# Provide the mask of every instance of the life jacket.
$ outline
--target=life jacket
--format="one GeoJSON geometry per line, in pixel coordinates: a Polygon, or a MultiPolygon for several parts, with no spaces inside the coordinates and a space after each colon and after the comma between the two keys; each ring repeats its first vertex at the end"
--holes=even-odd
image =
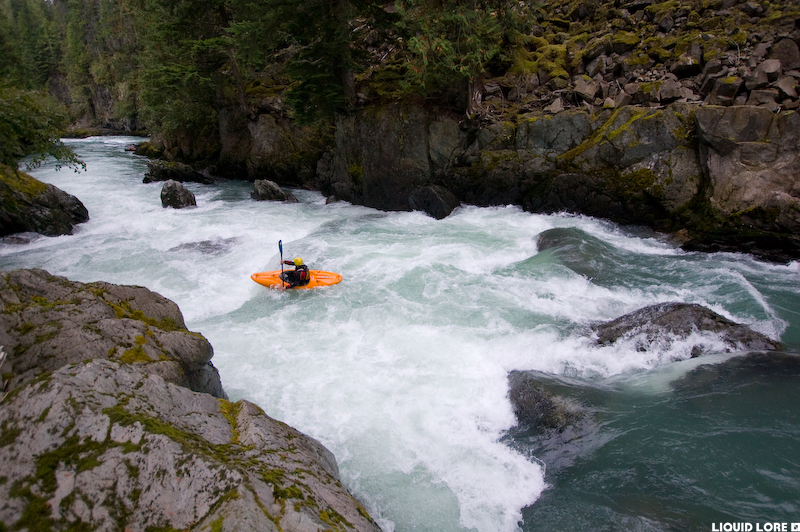
{"type": "Polygon", "coordinates": [[[305,285],[309,283],[311,279],[309,268],[305,265],[301,265],[296,267],[295,272],[295,281],[299,286],[305,285]]]}

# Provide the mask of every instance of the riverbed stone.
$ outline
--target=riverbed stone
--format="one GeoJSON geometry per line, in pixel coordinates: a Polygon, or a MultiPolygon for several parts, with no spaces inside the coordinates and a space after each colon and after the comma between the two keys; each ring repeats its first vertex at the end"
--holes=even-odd
{"type": "Polygon", "coordinates": [[[178,209],[196,206],[196,199],[193,193],[185,187],[182,183],[172,180],[168,180],[162,185],[162,189],[160,195],[163,208],[169,207],[178,209]]]}
{"type": "Polygon", "coordinates": [[[292,203],[298,202],[298,199],[292,194],[284,190],[275,182],[268,180],[256,180],[254,183],[254,189],[251,193],[251,198],[252,198],[258,201],[284,201],[292,203]]]}
{"type": "MultiPolygon", "coordinates": [[[[611,321],[593,326],[596,343],[600,345],[609,345],[625,339],[634,339],[638,349],[646,350],[655,345],[667,344],[679,339],[686,340],[694,333],[710,333],[731,351],[762,351],[783,349],[779,341],[775,341],[745,325],[736,323],[700,305],[674,302],[654,305],[640,309],[611,321]]],[[[692,349],[693,357],[702,354],[709,348],[701,339],[692,349]]]]}

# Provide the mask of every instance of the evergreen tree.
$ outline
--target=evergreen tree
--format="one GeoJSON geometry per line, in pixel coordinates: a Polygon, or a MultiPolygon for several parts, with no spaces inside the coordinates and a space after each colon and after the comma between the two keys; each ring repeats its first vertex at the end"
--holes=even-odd
{"type": "Polygon", "coordinates": [[[433,92],[441,91],[451,85],[467,86],[467,113],[475,113],[487,65],[501,51],[511,13],[511,3],[505,0],[480,1],[475,0],[402,0],[397,3],[403,18],[401,26],[406,32],[410,57],[407,67],[406,83],[433,92]]]}

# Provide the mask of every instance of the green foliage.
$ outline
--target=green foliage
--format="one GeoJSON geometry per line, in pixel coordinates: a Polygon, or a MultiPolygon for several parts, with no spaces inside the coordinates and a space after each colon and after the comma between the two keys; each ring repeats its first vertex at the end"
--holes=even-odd
{"type": "Polygon", "coordinates": [[[355,98],[354,74],[366,67],[367,62],[358,48],[365,33],[372,31],[383,32],[390,26],[391,16],[373,1],[364,0],[268,0],[262,21],[264,27],[273,38],[263,41],[283,62],[283,72],[290,82],[287,99],[294,109],[296,118],[302,123],[307,123],[317,118],[331,116],[335,113],[348,110],[354,104],[355,98]]]}
{"type": "Polygon", "coordinates": [[[412,56],[409,66],[409,81],[424,87],[433,81],[436,86],[458,77],[473,82],[485,72],[487,63],[500,51],[503,33],[499,6],[480,6],[473,2],[464,2],[456,0],[411,0],[400,3],[404,17],[402,26],[409,30],[408,49],[412,56]]]}
{"type": "Polygon", "coordinates": [[[41,165],[49,155],[55,158],[57,170],[65,165],[76,170],[85,169],[85,164],[79,160],[75,153],[60,141],[60,133],[66,124],[66,116],[56,102],[43,91],[22,90],[5,86],[0,81],[0,158],[0,163],[16,168],[24,157],[31,157],[26,163],[28,169],[41,165]]]}

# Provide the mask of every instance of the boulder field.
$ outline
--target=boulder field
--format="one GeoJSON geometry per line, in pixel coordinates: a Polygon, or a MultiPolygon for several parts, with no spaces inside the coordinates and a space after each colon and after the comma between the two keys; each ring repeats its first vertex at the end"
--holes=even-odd
{"type": "Polygon", "coordinates": [[[165,530],[220,531],[377,531],[381,530],[341,483],[335,458],[321,443],[267,416],[258,406],[243,400],[229,403],[212,362],[213,348],[201,335],[188,331],[176,304],[144,288],[103,283],[78,283],[37,270],[17,270],[0,274],[0,339],[5,355],[1,360],[4,389],[0,395],[0,525],[1,529],[130,531],[165,530]]]}

